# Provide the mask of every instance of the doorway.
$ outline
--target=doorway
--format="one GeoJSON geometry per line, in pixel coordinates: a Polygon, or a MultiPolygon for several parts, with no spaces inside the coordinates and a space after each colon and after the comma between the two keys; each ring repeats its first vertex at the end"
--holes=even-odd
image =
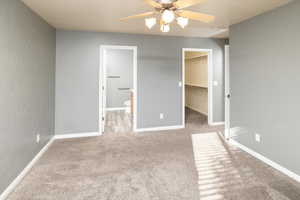
{"type": "Polygon", "coordinates": [[[183,61],[183,87],[183,123],[186,126],[207,126],[213,124],[213,116],[212,112],[213,108],[212,97],[212,78],[213,74],[212,55],[212,49],[190,49],[184,48],[182,61],[183,61]]]}
{"type": "Polygon", "coordinates": [[[113,133],[127,133],[135,131],[136,127],[137,101],[137,47],[133,46],[106,46],[102,45],[100,48],[100,80],[99,111],[99,128],[101,132],[106,134],[113,133]]]}

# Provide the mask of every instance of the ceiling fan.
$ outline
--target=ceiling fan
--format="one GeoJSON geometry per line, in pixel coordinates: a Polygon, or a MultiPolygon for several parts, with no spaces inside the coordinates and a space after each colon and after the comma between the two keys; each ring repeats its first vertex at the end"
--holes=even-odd
{"type": "Polygon", "coordinates": [[[175,19],[180,27],[185,28],[188,24],[189,20],[195,20],[207,23],[211,22],[216,18],[213,16],[205,14],[186,10],[181,10],[197,4],[203,3],[207,0],[143,0],[148,4],[153,7],[156,11],[143,13],[127,17],[121,18],[122,21],[125,20],[137,18],[142,18],[146,17],[145,22],[146,25],[150,30],[157,22],[155,15],[161,16],[160,23],[160,30],[163,32],[170,32],[170,25],[175,19]]]}

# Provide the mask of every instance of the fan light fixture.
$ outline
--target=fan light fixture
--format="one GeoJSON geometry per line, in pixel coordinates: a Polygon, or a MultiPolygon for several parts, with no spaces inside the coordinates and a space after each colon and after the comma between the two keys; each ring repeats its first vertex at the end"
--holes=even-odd
{"type": "Polygon", "coordinates": [[[187,26],[189,21],[188,18],[180,17],[178,17],[177,20],[178,25],[182,27],[183,28],[185,28],[187,26]]]}
{"type": "Polygon", "coordinates": [[[120,20],[124,21],[125,20],[140,18],[145,18],[145,24],[149,29],[153,28],[159,19],[161,25],[160,26],[160,30],[163,32],[170,32],[170,24],[176,19],[177,23],[181,28],[185,28],[188,24],[190,20],[194,20],[206,23],[212,22],[215,18],[215,16],[210,15],[202,13],[186,10],[185,9],[192,6],[203,3],[208,0],[144,0],[147,4],[151,6],[154,10],[122,18],[120,20]]]}
{"type": "Polygon", "coordinates": [[[145,21],[146,26],[150,29],[156,24],[156,18],[146,18],[145,21]]]}
{"type": "Polygon", "coordinates": [[[170,23],[175,19],[175,15],[173,11],[169,10],[168,11],[167,9],[163,11],[162,15],[162,19],[165,23],[169,24],[170,23]]]}
{"type": "Polygon", "coordinates": [[[170,25],[168,24],[162,24],[160,30],[165,33],[170,31],[170,25]]]}

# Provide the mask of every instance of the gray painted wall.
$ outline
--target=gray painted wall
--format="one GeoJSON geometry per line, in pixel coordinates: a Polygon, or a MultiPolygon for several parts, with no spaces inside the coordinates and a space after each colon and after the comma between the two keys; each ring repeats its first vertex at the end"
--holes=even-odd
{"type": "Polygon", "coordinates": [[[124,102],[130,100],[130,92],[133,87],[133,66],[134,62],[133,55],[133,50],[128,50],[108,49],[106,52],[106,61],[107,83],[107,94],[106,99],[107,97],[106,106],[108,108],[116,108],[125,107],[124,102]],[[128,90],[122,90],[126,88],[131,88],[128,90]]]}
{"type": "Polygon", "coordinates": [[[54,118],[55,50],[55,30],[38,17],[19,0],[1,0],[0,5],[0,109],[0,195],[4,190],[24,168],[50,139],[54,133],[54,118]],[[41,142],[37,145],[35,141],[37,133],[41,134],[41,142]]]}
{"type": "Polygon", "coordinates": [[[300,32],[299,18],[300,8],[300,1],[295,2],[268,13],[256,17],[252,19],[230,27],[230,61],[231,91],[232,95],[231,104],[231,123],[232,127],[240,127],[240,130],[235,132],[235,138],[241,143],[300,175],[300,150],[299,146],[300,136],[299,132],[300,94],[299,86],[300,84],[300,61],[299,57],[300,47],[300,42],[299,38],[300,32]],[[256,143],[254,139],[255,132],[261,134],[261,143],[256,143]]]}
{"type": "Polygon", "coordinates": [[[214,88],[213,94],[214,98],[214,121],[223,121],[224,117],[224,110],[223,77],[224,63],[223,58],[224,40],[194,38],[141,35],[112,33],[79,32],[63,31],[57,30],[56,78],[56,134],[62,134],[84,132],[93,132],[98,131],[98,125],[99,115],[98,111],[99,85],[99,49],[100,45],[117,45],[138,46],[138,107],[137,126],[140,128],[180,125],[182,124],[182,89],[178,87],[178,83],[182,78],[182,48],[209,48],[213,49],[214,70],[214,77],[220,84],[214,88]],[[165,113],[165,120],[159,120],[159,113],[165,113]]]}

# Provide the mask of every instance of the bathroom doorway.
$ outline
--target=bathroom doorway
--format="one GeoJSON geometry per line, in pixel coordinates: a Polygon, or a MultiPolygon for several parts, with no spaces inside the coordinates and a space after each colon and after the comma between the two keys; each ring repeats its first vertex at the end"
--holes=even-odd
{"type": "Polygon", "coordinates": [[[100,120],[100,129],[104,134],[117,133],[131,133],[135,130],[136,124],[136,70],[137,47],[129,46],[101,46],[101,63],[100,72],[102,79],[100,82],[100,104],[100,109],[99,116],[101,116],[100,120]]]}

